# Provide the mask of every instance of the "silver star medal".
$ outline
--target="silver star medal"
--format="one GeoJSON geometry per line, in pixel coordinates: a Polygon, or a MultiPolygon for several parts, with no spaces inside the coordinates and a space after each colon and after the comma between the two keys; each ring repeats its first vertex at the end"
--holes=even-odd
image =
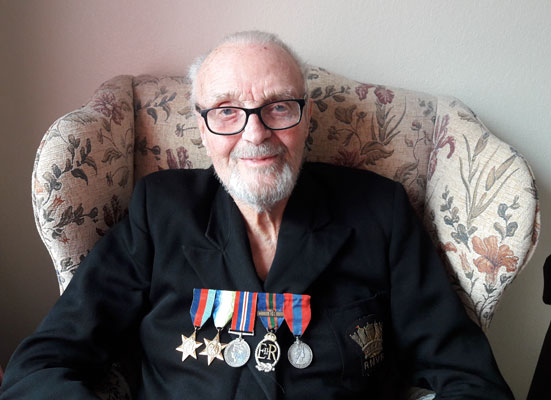
{"type": "Polygon", "coordinates": [[[208,360],[207,359],[209,367],[215,358],[224,361],[223,354],[222,356],[222,351],[228,344],[221,343],[219,339],[219,332],[218,332],[213,340],[204,339],[205,344],[206,348],[198,354],[201,355],[207,356],[208,360]]]}
{"type": "Polygon", "coordinates": [[[215,327],[217,328],[217,334],[213,340],[204,339],[206,348],[199,354],[202,355],[207,356],[208,365],[210,365],[215,358],[224,361],[224,358],[221,351],[226,348],[227,344],[220,342],[220,332],[231,318],[233,313],[234,300],[236,292],[223,290],[217,290],[215,295],[212,314],[215,327]]]}
{"type": "Polygon", "coordinates": [[[197,360],[196,349],[202,346],[202,343],[196,341],[196,336],[197,330],[201,328],[205,322],[211,315],[216,292],[215,290],[207,289],[201,289],[193,288],[193,298],[190,313],[191,320],[195,330],[189,338],[181,334],[182,344],[176,348],[177,351],[182,352],[182,363],[190,356],[197,360]]]}
{"type": "Polygon", "coordinates": [[[196,341],[196,331],[195,329],[191,336],[187,337],[182,334],[181,336],[182,340],[182,344],[176,348],[176,350],[182,352],[182,363],[190,356],[197,360],[196,349],[202,346],[202,343],[196,341]]]}

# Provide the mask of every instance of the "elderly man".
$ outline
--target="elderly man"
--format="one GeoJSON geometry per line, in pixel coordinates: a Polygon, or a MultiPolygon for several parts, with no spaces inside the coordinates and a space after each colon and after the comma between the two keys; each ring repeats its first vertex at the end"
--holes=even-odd
{"type": "Polygon", "coordinates": [[[191,69],[199,130],[214,167],[207,170],[170,170],[150,175],[137,184],[127,219],[113,229],[84,260],[65,293],[36,332],[19,346],[7,369],[1,398],[93,398],[93,383],[127,341],[135,337],[140,344],[141,380],[136,390],[138,398],[157,399],[182,398],[212,399],[309,398],[333,399],[356,398],[390,399],[399,397],[410,384],[428,388],[445,399],[512,399],[510,392],[499,373],[484,334],[467,317],[428,238],[413,214],[402,186],[372,173],[319,164],[302,164],[311,110],[303,64],[276,36],[259,32],[246,32],[230,36],[191,69]]]}

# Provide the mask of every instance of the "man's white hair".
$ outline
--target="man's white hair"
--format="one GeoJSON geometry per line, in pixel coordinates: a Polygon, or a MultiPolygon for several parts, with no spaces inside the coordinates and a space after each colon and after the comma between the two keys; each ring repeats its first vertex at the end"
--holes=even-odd
{"type": "Polygon", "coordinates": [[[227,44],[233,44],[246,45],[250,44],[269,45],[276,45],[288,53],[298,66],[301,72],[304,84],[304,90],[306,94],[308,90],[307,83],[308,65],[297,55],[295,51],[284,42],[275,34],[267,32],[253,30],[233,33],[227,36],[211,50],[205,54],[195,59],[193,63],[189,66],[188,75],[192,85],[191,92],[192,105],[196,102],[197,76],[200,68],[207,57],[216,49],[227,44]]]}

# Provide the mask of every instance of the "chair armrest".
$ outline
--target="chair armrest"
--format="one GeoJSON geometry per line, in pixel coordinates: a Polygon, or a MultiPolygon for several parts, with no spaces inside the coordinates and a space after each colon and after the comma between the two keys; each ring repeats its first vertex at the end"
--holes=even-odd
{"type": "Polygon", "coordinates": [[[61,292],[65,289],[81,260],[105,232],[126,214],[134,182],[134,129],[132,76],[118,76],[104,83],[94,94],[86,105],[56,120],[45,134],[37,151],[32,176],[32,199],[36,225],[40,235],[54,263],[61,292]]]}
{"type": "Polygon", "coordinates": [[[446,97],[439,97],[433,140],[433,146],[428,165],[425,222],[448,263],[451,280],[472,318],[484,329],[488,328],[499,300],[504,290],[529,261],[538,241],[540,215],[536,188],[532,171],[523,156],[516,150],[492,134],[472,111],[457,99],[446,97]]]}

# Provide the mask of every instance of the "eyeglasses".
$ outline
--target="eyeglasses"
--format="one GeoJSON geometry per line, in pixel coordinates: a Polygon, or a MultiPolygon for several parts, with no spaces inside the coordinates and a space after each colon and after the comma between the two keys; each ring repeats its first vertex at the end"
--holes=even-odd
{"type": "Polygon", "coordinates": [[[240,133],[245,129],[250,115],[255,114],[266,128],[272,130],[282,130],[292,128],[300,123],[302,116],[302,112],[305,105],[305,99],[291,99],[274,101],[252,109],[231,106],[202,109],[196,104],[196,109],[205,121],[206,125],[210,132],[219,135],[234,135],[240,133]]]}

